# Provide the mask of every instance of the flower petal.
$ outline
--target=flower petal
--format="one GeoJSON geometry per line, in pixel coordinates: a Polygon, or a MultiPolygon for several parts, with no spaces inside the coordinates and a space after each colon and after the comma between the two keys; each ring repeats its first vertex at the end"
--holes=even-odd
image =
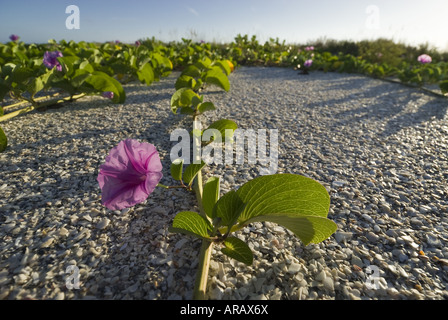
{"type": "Polygon", "coordinates": [[[148,195],[153,192],[155,188],[161,179],[163,175],[161,172],[156,172],[154,173],[148,173],[148,175],[146,177],[145,186],[146,190],[148,193],[148,195]]]}
{"type": "Polygon", "coordinates": [[[147,172],[158,172],[162,171],[162,167],[160,159],[157,151],[154,145],[147,143],[141,143],[133,139],[129,139],[125,141],[125,148],[131,162],[138,172],[146,173],[147,172]]]}
{"type": "Polygon", "coordinates": [[[108,209],[113,210],[119,210],[133,206],[146,200],[149,195],[149,193],[144,182],[141,182],[136,184],[131,183],[128,181],[124,181],[111,176],[104,175],[98,176],[98,181],[102,187],[102,202],[108,209]]]}
{"type": "Polygon", "coordinates": [[[154,153],[146,160],[146,167],[149,172],[159,172],[163,169],[160,158],[158,152],[154,153]]]}
{"type": "Polygon", "coordinates": [[[110,152],[106,159],[105,163],[101,165],[97,180],[102,191],[102,201],[105,206],[113,210],[126,208],[144,201],[154,189],[162,177],[162,167],[158,153],[156,149],[152,144],[144,143],[131,139],[127,139],[122,141],[115,147],[110,152]]]}
{"type": "MultiPolygon", "coordinates": [[[[149,144],[145,144],[144,144],[132,139],[125,139],[123,145],[123,149],[127,156],[129,162],[128,166],[132,165],[136,172],[143,174],[146,174],[147,171],[145,166],[145,162],[141,159],[148,155],[145,149],[145,146],[148,145],[151,150],[153,146],[149,144]]],[[[153,151],[154,152],[156,151],[154,146],[153,151]]]]}

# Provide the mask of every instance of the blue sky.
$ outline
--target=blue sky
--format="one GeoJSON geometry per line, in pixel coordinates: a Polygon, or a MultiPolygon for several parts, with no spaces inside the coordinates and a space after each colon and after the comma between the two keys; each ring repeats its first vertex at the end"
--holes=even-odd
{"type": "Polygon", "coordinates": [[[118,40],[125,42],[133,42],[140,38],[154,37],[164,41],[179,41],[182,37],[197,40],[224,42],[232,41],[237,34],[256,35],[261,42],[276,37],[289,43],[306,44],[320,38],[343,40],[353,40],[374,39],[382,37],[409,44],[416,45],[426,42],[439,49],[448,51],[448,0],[367,0],[316,0],[312,1],[290,0],[231,0],[225,1],[207,0],[163,0],[154,1],[132,0],[69,0],[58,0],[36,1],[24,0],[8,1],[0,0],[0,42],[6,42],[11,34],[18,34],[24,42],[46,43],[48,39],[65,40],[105,41],[118,40]],[[65,21],[70,16],[65,12],[68,5],[77,5],[80,11],[80,29],[67,30],[65,21]]]}

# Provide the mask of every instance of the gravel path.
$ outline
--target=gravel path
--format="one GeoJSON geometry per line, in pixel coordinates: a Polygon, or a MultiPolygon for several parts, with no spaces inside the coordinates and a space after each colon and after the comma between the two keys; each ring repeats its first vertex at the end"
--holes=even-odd
{"type": "MultiPolygon", "coordinates": [[[[219,109],[202,119],[205,125],[224,117],[235,121],[244,129],[279,129],[278,172],[303,174],[324,184],[332,197],[329,218],[338,224],[338,232],[319,245],[304,246],[287,230],[272,223],[255,223],[238,232],[238,236],[248,242],[255,254],[254,265],[247,267],[215,251],[210,270],[209,297],[215,299],[448,299],[448,159],[448,102],[407,87],[358,75],[316,72],[304,77],[291,69],[271,68],[239,68],[231,77],[231,91],[227,93],[209,88],[205,94],[219,109]]],[[[191,299],[200,241],[166,231],[177,211],[197,210],[194,195],[182,191],[157,188],[145,203],[123,211],[109,211],[101,205],[99,188],[96,181],[99,166],[111,148],[124,138],[134,138],[157,145],[165,170],[161,183],[173,184],[169,177],[170,149],[177,142],[170,142],[170,132],[175,128],[191,128],[184,117],[171,115],[169,104],[178,72],[149,87],[137,84],[126,85],[127,100],[124,105],[112,105],[104,98],[90,97],[60,108],[29,114],[1,124],[9,139],[9,147],[0,157],[0,299],[191,299]],[[69,288],[75,275],[71,266],[77,266],[80,277],[79,288],[69,288]]],[[[227,191],[259,175],[259,167],[246,164],[209,166],[205,176],[218,175],[223,178],[222,190],[227,191]]]]}

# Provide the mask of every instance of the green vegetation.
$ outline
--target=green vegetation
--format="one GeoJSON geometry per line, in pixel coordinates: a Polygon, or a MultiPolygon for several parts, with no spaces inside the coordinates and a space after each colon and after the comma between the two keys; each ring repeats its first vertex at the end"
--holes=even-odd
{"type": "MultiPolygon", "coordinates": [[[[439,86],[437,94],[444,95],[448,94],[448,53],[440,53],[424,44],[418,48],[395,43],[385,39],[355,42],[348,41],[318,40],[311,44],[313,47],[301,45],[290,45],[272,38],[264,43],[259,42],[255,36],[237,35],[233,42],[225,44],[194,42],[188,39],[177,42],[164,43],[153,38],[140,40],[133,44],[126,44],[117,42],[95,43],[50,40],[47,44],[26,44],[17,40],[0,45],[0,122],[45,106],[63,103],[84,97],[86,95],[100,95],[110,98],[112,103],[124,103],[126,95],[122,85],[135,80],[147,85],[167,76],[174,70],[182,71],[182,76],[177,80],[176,89],[188,87],[194,94],[206,84],[215,84],[228,91],[228,85],[219,70],[223,69],[227,74],[239,66],[273,66],[302,69],[306,73],[314,71],[358,73],[422,88],[427,85],[439,86]],[[429,63],[418,62],[418,57],[424,54],[429,55],[433,60],[429,63]],[[44,56],[54,54],[50,61],[44,56]]],[[[199,112],[212,107],[208,104],[203,104],[199,112]]],[[[172,105],[174,111],[183,106],[180,100],[178,105],[172,105]]],[[[1,150],[5,149],[6,140],[3,139],[1,150]]],[[[182,112],[191,111],[186,108],[181,108],[182,112]]]]}

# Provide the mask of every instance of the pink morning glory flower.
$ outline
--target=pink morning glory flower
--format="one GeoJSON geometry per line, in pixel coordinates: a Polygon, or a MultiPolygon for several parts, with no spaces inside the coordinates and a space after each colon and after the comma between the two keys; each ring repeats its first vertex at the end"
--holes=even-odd
{"type": "Polygon", "coordinates": [[[61,52],[59,51],[53,51],[51,52],[47,51],[44,53],[43,64],[49,69],[51,69],[55,67],[56,65],[56,69],[59,71],[62,71],[62,66],[57,59],[58,57],[62,57],[63,56],[61,52]]]}
{"type": "Polygon", "coordinates": [[[108,91],[107,92],[103,92],[102,95],[104,97],[109,99],[113,99],[114,97],[114,92],[108,91]]]}
{"type": "Polygon", "coordinates": [[[429,55],[425,54],[420,55],[417,59],[418,61],[419,62],[423,64],[431,63],[432,59],[429,55]]]}
{"type": "Polygon", "coordinates": [[[310,60],[306,60],[304,63],[304,65],[307,69],[308,68],[312,65],[313,60],[309,59],[310,60]]]}
{"type": "Polygon", "coordinates": [[[137,40],[136,42],[135,40],[135,46],[139,47],[141,44],[141,42],[137,40]]]}
{"type": "Polygon", "coordinates": [[[20,37],[14,34],[13,34],[9,37],[10,39],[10,40],[14,42],[18,40],[19,38],[20,37]]]}
{"type": "Polygon", "coordinates": [[[110,152],[106,159],[105,163],[101,165],[97,180],[102,191],[102,202],[108,209],[115,210],[119,210],[133,206],[146,200],[148,196],[152,193],[162,177],[162,167],[159,155],[154,145],[147,143],[142,143],[133,139],[127,139],[122,141],[115,147],[110,152]]]}
{"type": "Polygon", "coordinates": [[[314,50],[314,46],[307,46],[305,49],[305,51],[313,51],[314,50]]]}

